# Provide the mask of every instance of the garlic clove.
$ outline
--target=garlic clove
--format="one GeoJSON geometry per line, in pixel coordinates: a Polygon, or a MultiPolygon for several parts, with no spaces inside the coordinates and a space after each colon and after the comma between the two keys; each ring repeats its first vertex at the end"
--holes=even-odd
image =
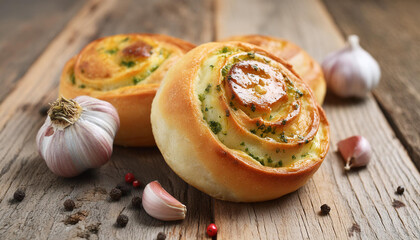
{"type": "Polygon", "coordinates": [[[343,158],[346,164],[344,168],[345,170],[349,170],[354,167],[359,167],[366,166],[369,162],[372,156],[372,150],[369,142],[364,137],[360,136],[353,136],[346,139],[342,140],[337,143],[338,150],[343,158]]]}
{"type": "Polygon", "coordinates": [[[143,192],[142,201],[143,207],[148,214],[153,217],[157,219],[165,221],[169,221],[185,219],[187,210],[185,205],[181,203],[167,192],[162,187],[158,181],[154,181],[148,184],[147,184],[143,192]]]}
{"type": "Polygon", "coordinates": [[[378,84],[381,75],[379,66],[376,60],[366,51],[359,45],[359,39],[355,34],[348,37],[348,45],[344,48],[327,56],[321,65],[329,88],[337,95],[343,97],[363,97],[378,84]]]}

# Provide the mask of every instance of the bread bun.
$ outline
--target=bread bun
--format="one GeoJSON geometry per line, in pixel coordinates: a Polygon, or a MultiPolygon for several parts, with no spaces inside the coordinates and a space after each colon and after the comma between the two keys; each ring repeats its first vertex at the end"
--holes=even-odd
{"type": "Polygon", "coordinates": [[[287,62],[254,45],[240,42],[221,42],[203,44],[189,52],[169,70],[152,104],[151,123],[156,142],[166,162],[185,181],[202,191],[218,199],[240,202],[262,201],[277,198],[298,189],[314,174],[321,164],[327,153],[329,145],[329,126],[324,112],[317,102],[308,85],[302,81],[287,62]]]}
{"type": "Polygon", "coordinates": [[[323,103],[326,93],[326,82],[321,67],[313,58],[297,45],[289,41],[283,39],[259,35],[246,35],[242,36],[234,36],[222,41],[238,41],[250,43],[261,47],[276,56],[284,59],[290,63],[303,80],[307,82],[312,90],[319,104],[323,103]]]}
{"type": "Polygon", "coordinates": [[[115,140],[115,144],[126,146],[154,146],[155,144],[151,128],[150,119],[151,104],[161,81],[166,74],[169,68],[195,45],[169,36],[153,34],[124,34],[101,38],[90,43],[76,56],[69,60],[65,66],[60,81],[59,93],[67,98],[73,98],[80,95],[87,95],[110,102],[117,110],[120,118],[121,125],[115,140]]]}

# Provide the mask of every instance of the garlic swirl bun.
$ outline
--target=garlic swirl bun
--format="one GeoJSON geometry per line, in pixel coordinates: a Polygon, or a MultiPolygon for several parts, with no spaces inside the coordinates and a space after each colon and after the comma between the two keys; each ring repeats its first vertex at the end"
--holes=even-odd
{"type": "Polygon", "coordinates": [[[304,184],[320,166],[327,153],[329,146],[329,126],[324,112],[317,102],[308,85],[300,79],[287,62],[254,45],[240,42],[220,42],[203,44],[189,52],[169,70],[152,104],[151,123],[156,142],[166,162],[185,181],[204,192],[216,198],[229,201],[246,202],[262,201],[276,198],[296,190],[304,184]]]}
{"type": "Polygon", "coordinates": [[[257,46],[261,47],[276,56],[284,59],[290,63],[293,67],[293,68],[299,75],[311,88],[319,104],[322,104],[324,100],[326,92],[326,81],[323,74],[321,66],[307,53],[297,45],[287,40],[283,39],[260,35],[245,35],[243,36],[236,36],[225,39],[224,41],[239,41],[253,44],[257,46]]]}
{"type": "Polygon", "coordinates": [[[69,60],[65,66],[60,81],[59,93],[67,98],[73,98],[82,95],[88,95],[109,102],[117,109],[121,123],[120,128],[116,135],[115,144],[126,146],[154,146],[155,144],[151,128],[150,119],[151,104],[162,79],[166,74],[169,68],[187,52],[194,47],[194,45],[179,39],[163,35],[153,34],[125,34],[101,38],[90,43],[76,56],[69,60]]]}

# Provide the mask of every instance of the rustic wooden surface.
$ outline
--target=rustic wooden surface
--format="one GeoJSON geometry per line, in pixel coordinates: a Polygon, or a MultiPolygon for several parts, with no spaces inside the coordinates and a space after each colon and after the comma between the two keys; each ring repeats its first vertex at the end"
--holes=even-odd
{"type": "Polygon", "coordinates": [[[420,73],[419,61],[420,57],[420,13],[420,1],[412,0],[406,1],[402,4],[397,1],[388,0],[374,1],[343,1],[325,0],[326,4],[341,31],[345,34],[356,34],[360,36],[363,46],[369,49],[372,54],[377,57],[381,66],[383,76],[378,87],[374,92],[375,97],[398,137],[419,169],[420,169],[420,123],[420,83],[419,79],[420,73]]]}
{"type": "MultiPolygon", "coordinates": [[[[217,239],[344,239],[348,238],[379,239],[418,239],[420,235],[420,175],[413,163],[397,135],[405,134],[401,129],[399,134],[392,129],[399,123],[415,128],[417,123],[398,122],[399,118],[384,107],[385,115],[371,95],[365,101],[341,100],[329,95],[324,106],[331,125],[331,143],[330,152],[320,169],[308,183],[298,191],[276,200],[252,204],[229,203],[215,200],[186,184],[169,169],[156,148],[115,148],[112,161],[101,168],[89,171],[74,179],[65,179],[53,176],[37,153],[34,138],[44,119],[37,111],[56,97],[59,74],[64,63],[90,41],[101,36],[129,32],[155,32],[168,34],[188,40],[197,44],[236,34],[259,33],[288,38],[304,48],[319,61],[329,52],[343,46],[343,36],[321,1],[260,1],[256,0],[204,1],[139,1],[91,0],[80,6],[79,2],[50,5],[41,19],[48,19],[49,12],[62,11],[51,23],[51,33],[37,35],[27,30],[9,28],[4,19],[18,21],[21,26],[31,26],[46,31],[31,18],[0,18],[0,49],[10,49],[16,39],[34,40],[34,51],[24,43],[10,55],[0,55],[0,70],[2,83],[0,105],[0,239],[64,239],[75,238],[106,239],[155,239],[159,231],[165,232],[169,239],[206,239],[205,227],[213,221],[220,227],[217,239]],[[168,191],[187,205],[188,211],[186,220],[171,223],[158,221],[150,217],[142,210],[135,210],[130,206],[131,197],[141,193],[138,189],[118,202],[110,202],[107,194],[130,170],[145,183],[157,179],[168,191]],[[355,134],[363,134],[373,144],[374,156],[370,166],[359,171],[343,172],[343,162],[335,151],[337,141],[355,134]],[[86,211],[87,217],[75,225],[66,225],[63,221],[69,214],[86,211]],[[115,227],[114,222],[120,211],[131,218],[125,229],[115,227]],[[20,203],[11,201],[14,191],[20,187],[26,188],[27,197],[20,203]],[[75,199],[78,207],[71,213],[64,211],[62,204],[66,198],[75,199]],[[321,216],[318,209],[324,202],[333,207],[329,216],[321,216]],[[407,191],[401,196],[394,193],[397,185],[403,185],[407,191]],[[87,227],[100,224],[98,233],[89,232],[87,227]],[[401,201],[405,206],[393,207],[393,200],[401,201]],[[8,61],[11,55],[16,64],[10,67],[8,61]],[[9,31],[14,38],[2,33],[9,31]],[[71,20],[64,24],[72,16],[71,20]]],[[[384,52],[372,45],[378,59],[389,69],[384,72],[386,84],[401,84],[404,80],[390,75],[404,68],[404,64],[392,65],[384,52]]],[[[381,106],[386,106],[378,95],[379,90],[374,93],[381,106]]],[[[15,10],[15,17],[29,10],[15,10]]],[[[414,76],[414,68],[403,71],[414,76]]],[[[11,3],[7,8],[4,12],[11,12],[13,8],[11,3]]],[[[345,26],[351,26],[347,18],[345,26]]],[[[392,56],[398,60],[398,54],[392,56]]]]}

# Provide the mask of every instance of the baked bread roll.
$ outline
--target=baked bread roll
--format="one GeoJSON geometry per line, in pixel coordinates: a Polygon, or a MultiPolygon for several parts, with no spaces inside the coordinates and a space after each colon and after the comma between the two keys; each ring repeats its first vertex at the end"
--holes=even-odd
{"type": "Polygon", "coordinates": [[[109,102],[117,109],[121,124],[115,139],[115,144],[126,146],[154,146],[155,144],[151,129],[150,118],[151,104],[161,81],[166,74],[169,68],[195,45],[169,36],[153,34],[125,34],[107,37],[96,40],[87,45],[79,54],[68,61],[64,68],[60,81],[59,94],[67,98],[73,98],[80,95],[88,95],[109,102]]]}
{"type": "Polygon", "coordinates": [[[296,190],[304,184],[320,166],[327,153],[329,146],[329,126],[324,112],[317,102],[308,85],[302,81],[287,62],[254,45],[240,42],[204,43],[188,53],[170,69],[157,93],[152,105],[151,121],[156,143],[168,165],[185,181],[202,191],[218,199],[240,202],[262,201],[276,198],[296,190]]]}
{"type": "Polygon", "coordinates": [[[282,58],[292,64],[295,71],[299,74],[302,79],[308,83],[314,94],[319,104],[322,104],[324,100],[326,92],[326,82],[320,65],[308,54],[302,49],[300,47],[289,41],[282,39],[259,35],[246,35],[244,36],[236,36],[223,40],[226,41],[240,41],[250,43],[261,47],[278,57],[282,58]]]}

